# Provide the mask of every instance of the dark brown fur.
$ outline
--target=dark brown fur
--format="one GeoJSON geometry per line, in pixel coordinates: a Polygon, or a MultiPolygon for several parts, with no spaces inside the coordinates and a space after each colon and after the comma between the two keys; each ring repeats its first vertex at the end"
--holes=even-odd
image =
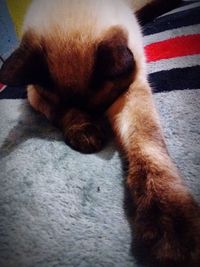
{"type": "Polygon", "coordinates": [[[28,98],[32,106],[37,110],[43,113],[63,131],[66,142],[75,149],[85,153],[89,153],[97,151],[101,149],[105,142],[107,133],[103,121],[105,121],[104,114],[105,110],[123,93],[124,93],[132,82],[136,71],[134,56],[127,46],[127,37],[125,32],[119,27],[114,27],[102,35],[102,38],[95,43],[88,41],[83,43],[79,40],[79,36],[75,33],[72,39],[64,40],[58,35],[56,44],[53,40],[54,36],[39,37],[32,32],[27,32],[24,36],[20,46],[5,63],[2,68],[0,74],[0,80],[9,85],[30,84],[35,85],[28,92],[28,98]]]}

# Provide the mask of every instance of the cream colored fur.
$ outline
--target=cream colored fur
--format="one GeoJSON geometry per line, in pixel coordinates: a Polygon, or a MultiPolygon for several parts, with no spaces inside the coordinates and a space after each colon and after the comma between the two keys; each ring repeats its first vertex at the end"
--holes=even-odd
{"type": "Polygon", "coordinates": [[[23,29],[23,33],[31,29],[40,35],[45,36],[49,34],[53,34],[53,31],[57,28],[62,37],[68,39],[74,31],[78,31],[83,41],[89,37],[94,41],[100,37],[102,33],[112,26],[120,25],[123,28],[128,32],[128,39],[129,47],[132,51],[140,71],[137,75],[145,75],[145,57],[143,51],[142,36],[140,28],[131,8],[135,5],[136,9],[141,8],[145,3],[150,1],[145,0],[141,1],[117,0],[84,0],[86,1],[78,0],[56,0],[58,1],[50,0],[34,0],[29,9],[25,18],[23,29]]]}

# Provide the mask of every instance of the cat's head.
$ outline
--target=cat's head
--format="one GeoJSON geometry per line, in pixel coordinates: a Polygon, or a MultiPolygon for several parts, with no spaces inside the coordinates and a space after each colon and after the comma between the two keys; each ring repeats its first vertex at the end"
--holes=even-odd
{"type": "Polygon", "coordinates": [[[32,31],[28,31],[24,34],[20,45],[5,62],[0,71],[0,81],[10,86],[17,86],[33,84],[41,87],[48,92],[55,94],[65,105],[79,106],[84,109],[93,110],[105,110],[120,94],[126,90],[133,80],[136,70],[136,66],[133,54],[128,46],[128,40],[127,33],[121,28],[116,26],[110,28],[99,36],[96,40],[90,37],[82,38],[81,34],[75,32],[64,37],[58,32],[51,35],[45,35],[41,36],[32,31]]]}

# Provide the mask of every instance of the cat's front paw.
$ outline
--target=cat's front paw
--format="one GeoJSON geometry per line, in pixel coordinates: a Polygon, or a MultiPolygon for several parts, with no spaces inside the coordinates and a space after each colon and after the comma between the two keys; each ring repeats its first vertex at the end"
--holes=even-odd
{"type": "Polygon", "coordinates": [[[162,180],[159,184],[155,185],[152,181],[150,186],[152,190],[146,190],[137,192],[133,192],[136,204],[135,216],[133,221],[135,237],[134,245],[135,252],[139,259],[146,262],[151,266],[172,267],[195,267],[200,266],[200,208],[185,187],[181,185],[164,186],[162,184],[162,180]]]}
{"type": "Polygon", "coordinates": [[[70,129],[66,129],[64,135],[66,143],[71,147],[76,150],[83,153],[92,153],[100,151],[103,147],[105,143],[106,138],[102,128],[97,125],[90,123],[83,123],[85,124],[77,125],[72,125],[70,129]]]}
{"type": "Polygon", "coordinates": [[[103,116],[103,114],[101,118],[94,118],[89,114],[75,108],[71,108],[62,116],[59,122],[59,126],[63,132],[64,137],[66,144],[73,148],[73,149],[78,151],[82,153],[92,153],[100,151],[103,147],[108,139],[110,126],[107,121],[103,116]]]}

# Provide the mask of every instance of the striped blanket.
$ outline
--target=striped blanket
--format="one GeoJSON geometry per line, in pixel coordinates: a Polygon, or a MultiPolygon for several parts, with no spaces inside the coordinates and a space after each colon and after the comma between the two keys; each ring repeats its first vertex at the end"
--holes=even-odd
{"type": "Polygon", "coordinates": [[[148,65],[149,78],[153,86],[155,92],[200,88],[200,15],[200,1],[184,1],[182,6],[158,18],[152,23],[148,24],[144,29],[144,39],[148,65]]]}
{"type": "MultiPolygon", "coordinates": [[[[90,155],[84,155],[77,152],[65,145],[60,132],[30,108],[27,102],[25,89],[21,87],[12,88],[0,84],[0,256],[0,267],[101,267],[139,267],[130,251],[131,243],[131,230],[124,209],[124,199],[123,172],[118,151],[113,143],[109,144],[102,152],[90,155]]],[[[182,6],[156,19],[144,27],[144,40],[148,63],[149,80],[155,93],[154,98],[161,117],[164,132],[168,146],[169,152],[176,163],[195,198],[200,202],[200,185],[199,181],[200,163],[200,128],[199,103],[200,89],[200,1],[184,1],[182,6]]],[[[0,41],[0,56],[7,56],[17,43],[14,34],[10,34],[8,43],[3,35],[0,41]],[[5,41],[5,48],[1,40],[5,41]]],[[[7,20],[2,19],[0,8],[0,34],[13,24],[7,20]],[[2,21],[7,23],[2,29],[2,21]]],[[[0,0],[0,5],[6,2],[0,0]]],[[[12,3],[19,1],[5,1],[12,3]]]]}

